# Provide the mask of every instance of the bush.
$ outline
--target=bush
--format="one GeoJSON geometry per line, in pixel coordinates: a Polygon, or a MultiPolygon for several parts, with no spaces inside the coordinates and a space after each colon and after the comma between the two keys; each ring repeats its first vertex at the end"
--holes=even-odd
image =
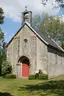
{"type": "Polygon", "coordinates": [[[30,77],[28,79],[30,80],[34,80],[35,78],[35,76],[36,75],[32,74],[28,76],[30,77]]]}
{"type": "Polygon", "coordinates": [[[6,69],[6,73],[10,74],[12,71],[12,66],[9,64],[7,64],[6,69]]]}
{"type": "Polygon", "coordinates": [[[12,74],[7,74],[6,73],[5,78],[14,79],[16,78],[16,75],[12,74]]]}
{"type": "Polygon", "coordinates": [[[47,80],[48,79],[48,75],[46,74],[39,74],[39,79],[42,80],[47,80]]]}
{"type": "Polygon", "coordinates": [[[39,74],[39,78],[35,78],[35,75],[33,74],[31,75],[29,75],[29,80],[39,79],[40,80],[47,80],[48,79],[48,75],[46,74],[39,74]]]}
{"type": "Polygon", "coordinates": [[[4,78],[6,74],[11,74],[12,70],[12,67],[10,63],[8,62],[3,62],[2,69],[2,75],[4,78]]]}

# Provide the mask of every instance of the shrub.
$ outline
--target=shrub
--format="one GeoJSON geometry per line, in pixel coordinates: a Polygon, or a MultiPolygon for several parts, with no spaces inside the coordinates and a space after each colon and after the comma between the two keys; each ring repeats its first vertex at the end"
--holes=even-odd
{"type": "Polygon", "coordinates": [[[3,62],[2,67],[2,76],[4,77],[6,73],[6,62],[3,62]]]}
{"type": "Polygon", "coordinates": [[[33,74],[31,75],[29,75],[29,80],[39,79],[40,80],[47,80],[48,79],[48,75],[46,74],[39,74],[39,78],[35,78],[35,75],[33,74]]]}
{"type": "Polygon", "coordinates": [[[11,74],[12,70],[12,67],[9,62],[3,62],[2,69],[2,75],[4,78],[6,74],[11,74]]]}
{"type": "Polygon", "coordinates": [[[6,73],[11,73],[12,71],[12,66],[9,64],[7,64],[6,69],[6,73]]]}
{"type": "Polygon", "coordinates": [[[14,79],[16,78],[16,75],[12,74],[7,74],[6,73],[5,78],[14,79]]]}
{"type": "Polygon", "coordinates": [[[30,77],[28,79],[30,80],[34,80],[35,78],[35,76],[36,75],[32,74],[28,76],[30,77]]]}
{"type": "Polygon", "coordinates": [[[39,79],[42,80],[47,80],[48,79],[48,75],[46,74],[39,74],[39,79]]]}

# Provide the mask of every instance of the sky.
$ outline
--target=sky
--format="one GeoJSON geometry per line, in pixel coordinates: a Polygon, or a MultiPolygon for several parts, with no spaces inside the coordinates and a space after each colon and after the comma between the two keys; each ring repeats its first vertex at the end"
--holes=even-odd
{"type": "Polygon", "coordinates": [[[25,9],[25,6],[27,6],[27,9],[30,11],[32,11],[32,14],[33,16],[37,14],[42,14],[44,12],[49,14],[50,15],[54,15],[54,16],[59,14],[60,16],[62,12],[63,13],[64,10],[59,8],[53,10],[52,4],[57,5],[54,1],[56,0],[49,0],[45,8],[42,4],[42,1],[40,0],[0,0],[0,7],[2,7],[4,11],[4,17],[5,15],[4,24],[0,25],[0,26],[3,31],[5,35],[5,41],[8,42],[12,37],[19,29],[21,26],[22,21],[21,18],[21,11],[22,13],[25,9]]]}

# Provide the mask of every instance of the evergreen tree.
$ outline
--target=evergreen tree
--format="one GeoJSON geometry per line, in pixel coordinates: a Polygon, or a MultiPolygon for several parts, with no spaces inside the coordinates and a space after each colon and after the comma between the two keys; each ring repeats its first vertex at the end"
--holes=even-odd
{"type": "MultiPolygon", "coordinates": [[[[2,30],[1,29],[0,27],[0,76],[2,71],[1,68],[2,70],[2,65],[5,55],[4,48],[3,50],[4,38],[4,34],[2,30]]],[[[3,24],[4,22],[4,16],[3,15],[4,13],[2,8],[0,8],[0,24],[3,24]]]]}
{"type": "Polygon", "coordinates": [[[3,15],[4,13],[2,8],[0,8],[0,24],[3,24],[4,22],[4,16],[3,15]]]}

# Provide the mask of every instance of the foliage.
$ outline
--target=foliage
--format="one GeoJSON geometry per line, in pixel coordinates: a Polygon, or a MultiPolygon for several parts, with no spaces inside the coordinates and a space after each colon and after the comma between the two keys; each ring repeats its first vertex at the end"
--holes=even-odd
{"type": "Polygon", "coordinates": [[[9,64],[7,64],[6,67],[6,73],[10,74],[12,71],[12,66],[9,64]]]}
{"type": "Polygon", "coordinates": [[[39,79],[40,80],[47,80],[48,79],[48,75],[46,74],[39,74],[39,78],[35,78],[35,75],[33,74],[31,75],[29,75],[29,80],[39,79]]]}
{"type": "Polygon", "coordinates": [[[16,77],[16,75],[12,74],[7,74],[6,73],[5,78],[11,79],[15,79],[16,77]]]}
{"type": "Polygon", "coordinates": [[[2,73],[1,71],[2,76],[5,76],[6,72],[6,64],[5,60],[2,64],[1,69],[2,69],[2,73]]]}
{"type": "Polygon", "coordinates": [[[2,73],[2,64],[3,66],[6,61],[6,53],[4,49],[3,48],[2,46],[0,49],[0,76],[2,73]]]}
{"type": "Polygon", "coordinates": [[[64,42],[62,42],[60,46],[64,49],[64,42]]]}
{"type": "Polygon", "coordinates": [[[42,80],[48,80],[48,75],[46,74],[39,74],[39,79],[42,80]]]}
{"type": "MultiPolygon", "coordinates": [[[[6,54],[5,50],[5,46],[3,46],[4,44],[4,34],[2,30],[1,29],[0,27],[0,74],[1,76],[2,68],[1,69],[2,65],[6,59],[6,55],[5,52],[6,54]]],[[[3,14],[4,14],[3,10],[0,6],[0,24],[3,24],[4,22],[4,18],[3,14]]]]}
{"type": "MultiPolygon", "coordinates": [[[[39,30],[39,31],[45,35],[47,35],[52,38],[63,47],[62,43],[63,45],[64,43],[64,22],[60,21],[59,17],[48,16],[47,12],[46,15],[44,12],[43,15],[40,16],[39,14],[40,20],[39,19],[40,22],[37,21],[39,20],[36,21],[38,22],[34,22],[34,20],[33,22],[34,26],[33,25],[34,28],[39,30]],[[35,23],[35,24],[34,25],[34,23],[35,23]],[[37,27],[37,25],[38,25],[38,26],[37,27]]],[[[37,18],[35,19],[36,18],[32,17],[35,18],[33,20],[36,19],[35,20],[38,19],[39,18],[37,18]]],[[[37,16],[38,16],[38,15],[37,14],[37,16]]]]}
{"type": "Polygon", "coordinates": [[[37,28],[38,28],[41,21],[41,19],[40,15],[35,15],[32,21],[32,27],[36,26],[34,27],[37,28]]]}
{"type": "Polygon", "coordinates": [[[59,30],[60,25],[60,21],[57,17],[57,19],[55,19],[52,17],[48,17],[47,19],[43,19],[45,20],[41,22],[39,27],[40,31],[44,33],[45,34],[46,34],[52,38],[56,41],[57,40],[59,35],[58,36],[59,32],[60,28],[59,30]],[[42,31],[42,29],[43,29],[43,30],[42,31]]]}
{"type": "Polygon", "coordinates": [[[36,75],[32,74],[28,76],[30,77],[28,79],[30,80],[34,80],[35,78],[35,76],[36,75]]]}
{"type": "MultiPolygon", "coordinates": [[[[3,14],[4,14],[3,10],[0,6],[0,24],[3,24],[4,22],[4,18],[3,14]]],[[[1,46],[4,40],[4,34],[2,30],[1,29],[0,27],[0,46],[1,46]]]]}
{"type": "Polygon", "coordinates": [[[4,68],[6,65],[6,49],[4,43],[4,41],[1,49],[0,47],[0,76],[2,74],[2,70],[4,70],[4,68]]]}
{"type": "MultiPolygon", "coordinates": [[[[64,8],[64,0],[54,0],[50,3],[52,3],[52,7],[53,5],[55,9],[56,8],[60,7],[64,8]],[[55,5],[55,3],[56,3],[56,4],[55,5]]],[[[46,6],[49,0],[42,0],[43,7],[44,6],[46,6]]]]}
{"type": "Polygon", "coordinates": [[[12,73],[12,67],[9,62],[4,62],[4,64],[2,64],[2,74],[4,78],[6,74],[8,74],[12,73]]]}
{"type": "Polygon", "coordinates": [[[0,44],[1,42],[2,41],[4,40],[4,34],[1,29],[0,27],[0,41],[1,39],[0,44]]]}
{"type": "Polygon", "coordinates": [[[4,12],[2,8],[0,6],[0,24],[3,24],[4,22],[4,15],[3,17],[4,12]]]}

